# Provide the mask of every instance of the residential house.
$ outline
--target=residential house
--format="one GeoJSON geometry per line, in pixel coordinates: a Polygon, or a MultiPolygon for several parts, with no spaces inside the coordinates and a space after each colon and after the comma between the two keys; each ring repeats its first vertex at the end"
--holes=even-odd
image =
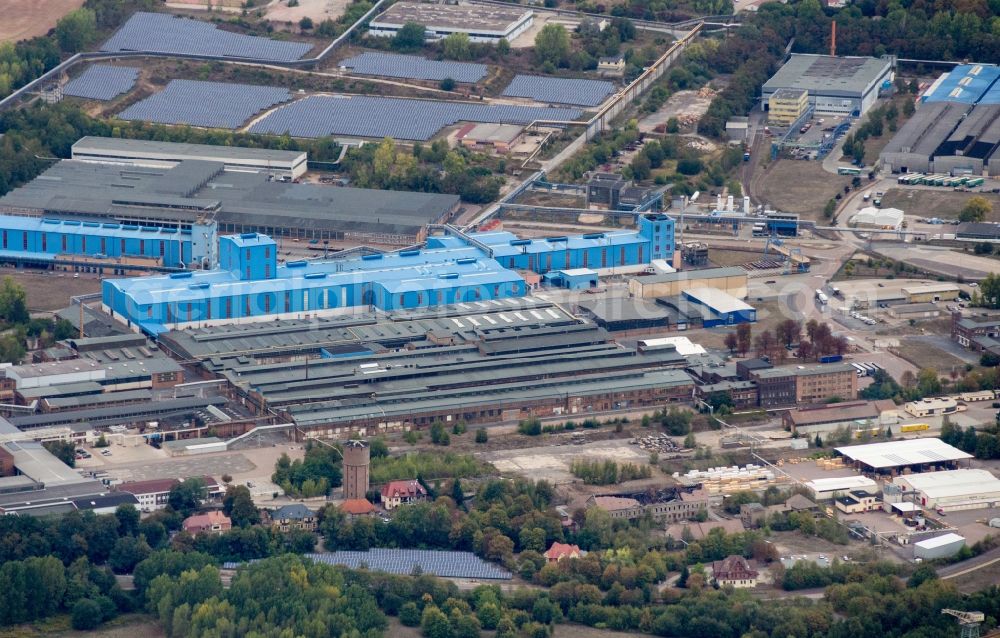
{"type": "Polygon", "coordinates": [[[383,507],[387,510],[393,509],[401,505],[426,500],[427,496],[427,490],[416,480],[402,480],[390,482],[384,485],[381,490],[381,499],[383,507]]]}
{"type": "Polygon", "coordinates": [[[728,585],[737,588],[752,588],[756,586],[759,573],[754,562],[738,555],[731,555],[721,561],[715,561],[712,565],[714,581],[720,586],[728,585]]]}
{"type": "Polygon", "coordinates": [[[317,527],[317,521],[315,512],[301,504],[296,503],[283,506],[273,511],[269,514],[269,518],[272,528],[281,532],[288,532],[292,530],[298,530],[315,531],[317,527]]]}
{"type": "Polygon", "coordinates": [[[232,529],[232,523],[230,518],[224,515],[221,511],[214,510],[203,514],[196,514],[185,519],[182,524],[182,529],[190,534],[195,535],[200,533],[221,534],[232,529]]]}
{"type": "Polygon", "coordinates": [[[376,510],[375,506],[366,499],[348,499],[338,506],[348,519],[354,519],[373,514],[376,510]]]}
{"type": "Polygon", "coordinates": [[[543,554],[548,563],[556,563],[566,558],[579,558],[584,554],[577,545],[554,542],[550,548],[543,554]]]}

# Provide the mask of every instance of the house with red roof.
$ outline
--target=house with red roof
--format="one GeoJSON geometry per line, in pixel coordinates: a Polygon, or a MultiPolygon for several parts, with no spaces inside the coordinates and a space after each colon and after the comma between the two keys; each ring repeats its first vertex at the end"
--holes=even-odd
{"type": "Polygon", "coordinates": [[[230,518],[224,515],[221,511],[214,510],[203,514],[197,514],[189,517],[183,521],[182,526],[183,530],[193,535],[201,533],[221,534],[232,529],[232,523],[230,518]]]}
{"type": "Polygon", "coordinates": [[[584,554],[577,545],[571,544],[565,544],[554,541],[550,548],[543,554],[548,563],[555,563],[566,558],[579,558],[584,554]]]}
{"type": "Polygon", "coordinates": [[[416,480],[401,480],[399,481],[392,481],[384,485],[381,490],[381,499],[383,506],[386,510],[390,510],[405,504],[422,501],[427,499],[427,490],[416,480]]]}
{"type": "Polygon", "coordinates": [[[348,499],[339,505],[342,512],[346,515],[348,519],[353,519],[373,514],[376,510],[375,506],[371,502],[366,499],[348,499]]]}

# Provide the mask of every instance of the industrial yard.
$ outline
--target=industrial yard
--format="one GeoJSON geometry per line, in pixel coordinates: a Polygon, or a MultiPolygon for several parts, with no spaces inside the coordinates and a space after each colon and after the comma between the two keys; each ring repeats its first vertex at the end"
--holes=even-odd
{"type": "Polygon", "coordinates": [[[972,61],[926,64],[879,41],[867,51],[839,6],[823,6],[805,33],[803,6],[714,8],[616,6],[273,0],[265,4],[89,0],[48,35],[37,12],[17,9],[11,54],[34,72],[1,77],[5,173],[0,184],[0,406],[0,601],[0,626],[46,634],[42,621],[116,635],[148,626],[151,635],[561,636],[686,635],[698,627],[712,636],[845,635],[859,631],[981,638],[998,624],[987,593],[1000,553],[1000,287],[995,278],[1000,222],[1000,66],[972,61]],[[845,599],[877,588],[887,609],[913,607],[908,625],[878,625],[845,599]]]}

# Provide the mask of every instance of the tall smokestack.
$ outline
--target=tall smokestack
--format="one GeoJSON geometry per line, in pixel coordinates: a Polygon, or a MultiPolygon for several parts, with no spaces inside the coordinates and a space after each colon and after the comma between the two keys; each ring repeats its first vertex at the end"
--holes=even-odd
{"type": "Polygon", "coordinates": [[[836,22],[831,20],[831,33],[830,54],[831,58],[836,56],[836,22]]]}

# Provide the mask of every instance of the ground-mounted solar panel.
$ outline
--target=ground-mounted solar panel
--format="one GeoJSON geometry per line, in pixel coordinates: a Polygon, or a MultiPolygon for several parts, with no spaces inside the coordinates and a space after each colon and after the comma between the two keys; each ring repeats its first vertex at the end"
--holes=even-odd
{"type": "Polygon", "coordinates": [[[95,100],[110,100],[130,90],[137,80],[139,72],[137,68],[102,65],[94,65],[89,67],[77,77],[67,83],[63,88],[64,95],[95,100]]]}
{"type": "MultiPolygon", "coordinates": [[[[450,578],[501,580],[511,580],[512,574],[504,568],[488,562],[470,552],[374,548],[367,551],[341,551],[326,553],[310,553],[303,556],[318,563],[341,566],[351,569],[365,569],[395,574],[408,575],[418,570],[424,574],[441,577],[450,578]]],[[[237,569],[244,563],[224,562],[223,569],[237,569]]]]}
{"type": "Polygon", "coordinates": [[[399,98],[356,96],[309,96],[274,111],[254,124],[250,130],[254,133],[281,135],[287,133],[295,137],[312,138],[327,136],[341,136],[375,138],[391,137],[395,139],[419,141],[428,140],[443,128],[463,121],[485,123],[529,124],[537,120],[564,122],[577,120],[582,114],[581,110],[565,108],[523,106],[502,104],[494,105],[399,98]]]}
{"type": "Polygon", "coordinates": [[[137,12],[101,47],[102,51],[110,52],[125,51],[199,55],[223,58],[238,58],[277,62],[290,62],[301,59],[312,48],[311,44],[273,40],[269,38],[239,34],[218,29],[215,25],[197,20],[159,13],[137,12]]]}
{"type": "Polygon", "coordinates": [[[241,126],[253,116],[270,107],[291,99],[291,94],[287,89],[275,87],[185,80],[172,80],[162,91],[132,105],[117,115],[120,119],[143,121],[165,124],[183,124],[201,127],[235,129],[241,126]]]}
{"type": "Polygon", "coordinates": [[[425,80],[439,81],[449,78],[457,82],[476,83],[487,75],[488,69],[486,64],[429,60],[424,57],[373,52],[366,52],[342,61],[338,65],[351,69],[354,74],[425,80]]]}
{"type": "Polygon", "coordinates": [[[616,89],[614,83],[601,80],[555,78],[539,76],[517,75],[505,89],[502,95],[510,97],[523,97],[546,103],[586,106],[598,106],[616,89]]]}

